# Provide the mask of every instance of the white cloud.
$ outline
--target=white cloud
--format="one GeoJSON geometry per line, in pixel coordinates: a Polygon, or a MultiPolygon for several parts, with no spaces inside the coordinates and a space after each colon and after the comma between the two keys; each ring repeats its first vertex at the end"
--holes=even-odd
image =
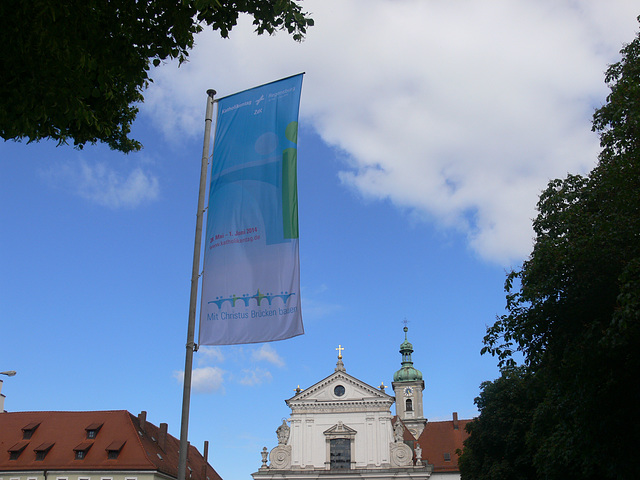
{"type": "Polygon", "coordinates": [[[495,0],[490,2],[390,0],[306,0],[303,4],[316,21],[305,42],[297,44],[285,34],[258,38],[245,18],[227,41],[208,33],[199,36],[189,63],[178,69],[172,63],[153,73],[156,82],[148,92],[145,106],[168,136],[201,135],[206,89],[213,87],[224,95],[305,70],[302,103],[302,121],[312,125],[326,142],[346,152],[349,161],[340,176],[344,185],[372,199],[387,199],[419,218],[466,233],[469,247],[484,259],[504,263],[521,259],[530,251],[533,234],[531,224],[538,195],[551,178],[587,171],[596,162],[598,138],[590,132],[590,116],[606,95],[602,72],[614,61],[623,42],[631,41],[637,29],[637,2],[629,0],[586,0],[579,2],[567,0],[495,0]]]}
{"type": "Polygon", "coordinates": [[[267,382],[271,382],[272,378],[272,374],[268,371],[260,368],[253,369],[243,369],[242,372],[243,377],[239,381],[239,383],[248,386],[258,385],[267,382]]]}
{"type": "MultiPolygon", "coordinates": [[[[223,383],[225,371],[217,367],[203,367],[193,369],[192,374],[192,391],[199,393],[210,393],[223,390],[223,383]]],[[[180,382],[184,382],[184,371],[175,371],[173,376],[180,382]]]]}
{"type": "Polygon", "coordinates": [[[268,344],[264,344],[258,349],[253,351],[251,356],[251,360],[256,361],[265,361],[270,363],[279,367],[283,367],[285,363],[281,356],[275,351],[275,349],[268,344]]]}
{"type": "Polygon", "coordinates": [[[52,183],[73,192],[82,197],[103,206],[115,209],[120,208],[133,208],[158,198],[159,192],[159,182],[155,176],[138,167],[126,173],[119,172],[113,167],[101,162],[88,163],[81,158],[78,162],[69,162],[49,168],[44,174],[52,183]]]}

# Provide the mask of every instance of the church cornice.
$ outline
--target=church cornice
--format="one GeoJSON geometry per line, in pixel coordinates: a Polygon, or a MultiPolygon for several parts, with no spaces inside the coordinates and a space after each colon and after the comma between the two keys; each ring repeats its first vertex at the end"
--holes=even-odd
{"type": "Polygon", "coordinates": [[[354,412],[389,412],[393,402],[387,401],[383,402],[379,401],[346,401],[344,402],[332,401],[296,403],[289,404],[293,414],[306,412],[325,413],[354,412]]]}
{"type": "Polygon", "coordinates": [[[399,381],[393,381],[392,384],[392,389],[396,390],[396,387],[405,387],[409,385],[414,386],[420,386],[424,391],[425,384],[424,380],[401,380],[399,381]]]}

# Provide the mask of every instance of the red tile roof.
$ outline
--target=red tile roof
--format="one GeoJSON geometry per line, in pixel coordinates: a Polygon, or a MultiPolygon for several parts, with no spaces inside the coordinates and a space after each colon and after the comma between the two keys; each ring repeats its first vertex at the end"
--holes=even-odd
{"type": "MultiPolygon", "coordinates": [[[[457,413],[454,413],[454,418],[450,421],[427,422],[424,430],[418,439],[419,444],[422,449],[422,462],[433,465],[433,472],[458,472],[458,456],[455,451],[458,449],[462,450],[464,440],[469,436],[465,430],[466,424],[472,420],[457,420],[457,413]],[[445,459],[445,454],[448,454],[449,460],[445,459]]],[[[404,427],[403,438],[404,442],[412,446],[416,440],[403,422],[404,427]]],[[[392,420],[392,425],[401,420],[396,415],[392,420]]]]}
{"type": "MultiPolygon", "coordinates": [[[[143,470],[160,472],[177,478],[179,441],[166,432],[166,424],[161,424],[161,429],[147,421],[145,411],[138,417],[124,410],[114,411],[65,412],[24,412],[0,413],[0,471],[60,470],[143,470]],[[23,439],[24,429],[35,424],[39,424],[30,439],[23,439]],[[45,450],[50,445],[50,449],[43,460],[36,460],[36,450],[45,450]],[[94,439],[87,438],[87,430],[94,430],[101,425],[94,439]],[[26,441],[26,445],[16,459],[10,459],[12,453],[21,448],[26,441]],[[116,459],[109,459],[108,450],[120,451],[116,459]],[[82,459],[76,459],[75,449],[87,452],[82,459]]],[[[187,479],[198,480],[221,480],[220,476],[205,460],[195,447],[189,446],[187,468],[187,479]]]]}
{"type": "Polygon", "coordinates": [[[454,424],[454,420],[448,421],[428,422],[418,441],[422,449],[422,454],[423,460],[434,466],[434,472],[455,472],[459,471],[458,464],[458,456],[455,451],[463,448],[463,441],[469,436],[465,430],[465,425],[472,420],[456,420],[454,424]],[[445,457],[446,452],[449,454],[450,460],[446,462],[445,457]],[[457,429],[454,427],[457,423],[457,429]]]}

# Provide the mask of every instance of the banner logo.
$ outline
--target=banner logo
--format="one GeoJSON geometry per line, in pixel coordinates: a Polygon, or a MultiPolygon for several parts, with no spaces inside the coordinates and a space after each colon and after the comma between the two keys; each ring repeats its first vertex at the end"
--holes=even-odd
{"type": "Polygon", "coordinates": [[[275,295],[273,294],[261,294],[259,289],[254,295],[244,294],[239,297],[235,295],[225,298],[218,298],[207,303],[218,305],[219,310],[225,302],[230,302],[231,306],[235,307],[237,301],[242,301],[246,307],[250,306],[250,300],[255,300],[258,307],[261,305],[262,300],[267,300],[268,304],[272,306],[272,301],[277,298],[281,299],[284,304],[286,304],[291,296],[295,295],[295,293],[283,293],[275,295]]]}

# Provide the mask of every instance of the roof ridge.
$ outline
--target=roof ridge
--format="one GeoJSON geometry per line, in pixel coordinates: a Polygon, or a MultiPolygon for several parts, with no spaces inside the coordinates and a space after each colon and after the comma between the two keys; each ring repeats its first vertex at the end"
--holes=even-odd
{"type": "Polygon", "coordinates": [[[78,414],[101,413],[112,413],[125,412],[130,413],[126,410],[118,409],[112,410],[35,410],[21,411],[17,411],[7,412],[13,415],[22,414],[51,414],[49,413],[58,414],[62,414],[66,413],[73,414],[78,414]]]}

